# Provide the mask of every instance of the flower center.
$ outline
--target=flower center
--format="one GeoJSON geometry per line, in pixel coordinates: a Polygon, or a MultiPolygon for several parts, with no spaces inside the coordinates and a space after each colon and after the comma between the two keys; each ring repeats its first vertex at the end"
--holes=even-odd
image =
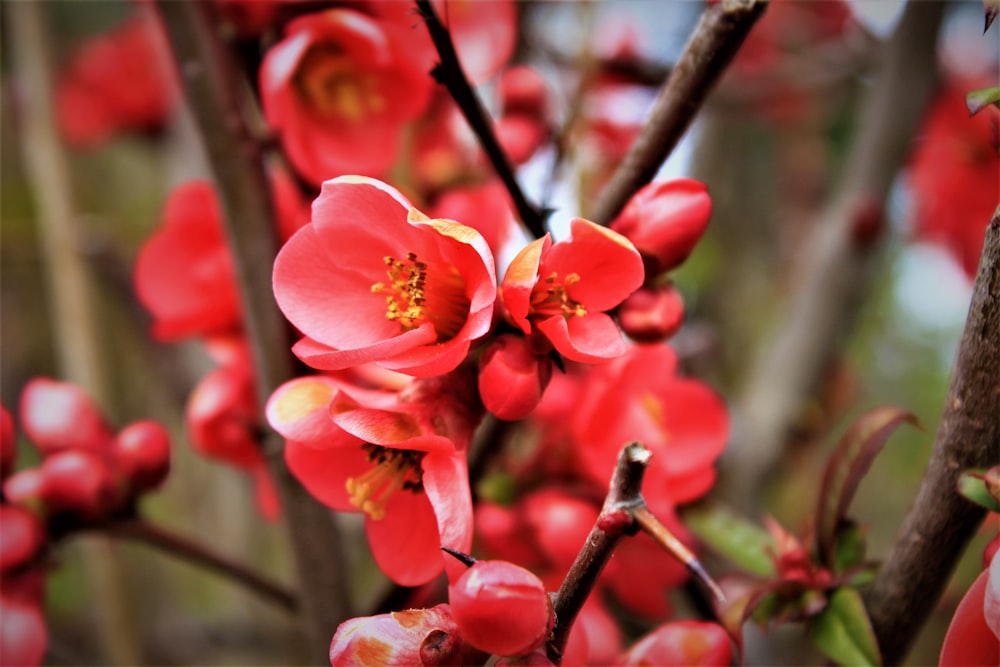
{"type": "Polygon", "coordinates": [[[532,292],[529,314],[535,314],[545,317],[561,315],[568,320],[574,316],[582,317],[587,314],[586,307],[569,297],[567,288],[579,282],[581,277],[576,273],[571,273],[560,279],[557,273],[553,272],[537,285],[532,292]]]}
{"type": "Polygon", "coordinates": [[[373,293],[386,295],[386,319],[399,323],[402,332],[414,330],[426,321],[433,325],[439,343],[458,335],[468,316],[470,302],[465,293],[464,282],[459,272],[453,265],[430,265],[421,261],[411,251],[404,260],[398,260],[390,256],[383,257],[389,281],[374,283],[370,289],[373,293]]]}
{"type": "Polygon", "coordinates": [[[368,460],[376,465],[358,477],[349,478],[346,482],[346,490],[350,495],[349,502],[367,514],[374,520],[381,520],[385,515],[385,509],[392,496],[401,489],[416,493],[422,490],[422,471],[420,464],[426,452],[383,447],[369,443],[361,446],[368,454],[368,460]]]}
{"type": "Polygon", "coordinates": [[[361,121],[368,113],[377,113],[385,109],[385,100],[378,92],[374,75],[359,72],[357,66],[336,46],[326,45],[311,49],[303,59],[295,80],[301,94],[319,115],[333,119],[346,119],[353,122],[361,121]]]}

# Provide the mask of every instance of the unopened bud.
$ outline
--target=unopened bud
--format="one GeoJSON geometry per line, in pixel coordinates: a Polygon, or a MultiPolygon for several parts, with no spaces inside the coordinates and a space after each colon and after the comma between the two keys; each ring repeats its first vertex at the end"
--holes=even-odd
{"type": "Polygon", "coordinates": [[[141,491],[155,488],[166,478],[170,467],[170,438],[164,427],[154,420],[141,420],[128,425],[118,433],[113,444],[113,453],[119,471],[134,490],[141,491]]]}
{"type": "Polygon", "coordinates": [[[490,344],[481,358],[478,385],[484,406],[499,419],[516,420],[526,417],[538,404],[552,376],[552,361],[547,357],[536,355],[527,340],[519,335],[501,335],[490,344]]]}
{"type": "Polygon", "coordinates": [[[624,333],[637,342],[644,343],[660,342],[672,336],[682,325],[684,318],[684,303],[681,295],[672,284],[653,287],[643,287],[635,292],[619,307],[618,316],[620,325],[624,333]]]}

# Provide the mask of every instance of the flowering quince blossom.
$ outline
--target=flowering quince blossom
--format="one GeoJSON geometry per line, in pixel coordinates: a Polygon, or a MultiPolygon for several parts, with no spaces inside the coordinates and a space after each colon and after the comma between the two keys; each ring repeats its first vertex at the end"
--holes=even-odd
{"type": "Polygon", "coordinates": [[[682,178],[648,184],[638,191],[629,201],[610,227],[628,238],[636,247],[646,263],[647,279],[652,280],[662,273],[676,268],[688,257],[707,227],[712,211],[711,199],[704,184],[694,179],[682,178]]]}
{"type": "Polygon", "coordinates": [[[349,8],[335,8],[298,17],[287,25],[284,39],[266,52],[259,74],[262,102],[266,120],[277,133],[293,166],[309,181],[317,185],[327,179],[347,173],[362,173],[376,177],[385,173],[396,160],[405,123],[421,114],[429,102],[433,80],[409,52],[409,33],[399,24],[374,18],[349,8]]]}
{"type": "Polygon", "coordinates": [[[388,577],[405,586],[425,583],[447,568],[450,577],[460,576],[464,567],[439,549],[443,546],[465,553],[472,547],[472,509],[465,452],[477,420],[454,394],[439,389],[443,378],[417,382],[400,392],[361,389],[325,375],[293,379],[275,390],[267,405],[268,422],[286,439],[285,455],[289,467],[310,493],[336,511],[365,512],[365,530],[376,563],[388,577]]]}
{"type": "MultiPolygon", "coordinates": [[[[220,203],[212,185],[206,181],[192,181],[176,187],[170,194],[164,208],[161,226],[145,242],[137,258],[134,273],[135,290],[140,300],[153,316],[152,335],[159,340],[176,340],[195,335],[212,335],[241,328],[241,310],[232,257],[226,240],[220,203]]],[[[271,169],[270,182],[275,206],[279,240],[284,241],[308,221],[308,208],[285,170],[271,169]]]]}
{"type": "Polygon", "coordinates": [[[503,301],[512,320],[525,333],[539,335],[566,358],[586,363],[604,362],[625,352],[625,344],[613,319],[604,312],[618,305],[642,284],[644,272],[640,255],[626,238],[615,232],[580,218],[571,220],[571,238],[553,244],[549,235],[530,243],[511,262],[502,284],[503,301]]]}
{"type": "Polygon", "coordinates": [[[1000,660],[1000,556],[994,554],[988,567],[978,576],[957,607],[944,639],[939,660],[940,667],[978,666],[996,665],[1000,660]]]}
{"type": "Polygon", "coordinates": [[[448,604],[441,604],[428,609],[413,609],[374,616],[350,619],[340,624],[331,641],[329,656],[332,667],[384,667],[388,665],[462,665],[483,664],[489,656],[470,645],[462,639],[448,604]]]}
{"type": "Polygon", "coordinates": [[[162,28],[153,14],[141,6],[137,12],[110,31],[81,43],[71,54],[58,76],[55,93],[56,117],[62,136],[69,145],[79,148],[93,148],[120,131],[149,132],[164,126],[180,97],[162,28]]]}
{"type": "Polygon", "coordinates": [[[642,666],[653,665],[665,667],[682,667],[711,666],[728,667],[732,662],[733,654],[730,639],[725,630],[719,624],[696,621],[677,621],[663,625],[644,636],[629,649],[617,664],[628,666],[642,666]]]}
{"type": "Polygon", "coordinates": [[[496,278],[491,250],[476,230],[453,221],[429,218],[411,206],[394,188],[373,179],[351,176],[328,180],[313,205],[313,222],[299,230],[280,251],[274,265],[273,282],[276,301],[287,318],[305,335],[292,349],[299,358],[316,369],[337,370],[367,362],[419,377],[440,374],[456,368],[465,357],[472,342],[490,330],[496,293],[496,278]]]}

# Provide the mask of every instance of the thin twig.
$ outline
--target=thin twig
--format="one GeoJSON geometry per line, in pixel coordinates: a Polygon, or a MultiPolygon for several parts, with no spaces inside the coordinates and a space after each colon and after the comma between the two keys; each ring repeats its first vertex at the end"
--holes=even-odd
{"type": "Polygon", "coordinates": [[[764,0],[723,0],[708,7],[655,101],[646,125],[596,202],[590,215],[595,223],[607,225],[614,219],[637,190],[650,182],[685,132],[699,109],[759,17],[763,14],[766,4],[764,0]]]}
{"type": "Polygon", "coordinates": [[[633,510],[645,505],[641,493],[641,483],[651,455],[650,451],[640,443],[634,442],[622,448],[610,485],[609,491],[599,517],[556,594],[553,603],[557,623],[547,647],[548,658],[559,665],[573,622],[596,584],[598,577],[610,558],[618,541],[626,529],[633,524],[633,510]]]}
{"type": "Polygon", "coordinates": [[[462,112],[498,175],[508,190],[522,223],[535,238],[542,238],[547,232],[545,221],[547,213],[529,201],[518,184],[511,162],[498,141],[490,118],[477,96],[460,65],[456,51],[447,28],[442,24],[429,0],[416,0],[418,11],[425,22],[440,59],[430,74],[440,83],[445,86],[462,112]]]}
{"type": "Polygon", "coordinates": [[[988,228],[968,315],[953,370],[951,383],[929,463],[913,506],[901,526],[896,539],[876,578],[867,600],[869,611],[885,664],[896,664],[904,658],[921,627],[939,599],[957,562],[984,519],[986,511],[958,494],[956,488],[958,477],[968,468],[986,468],[1000,461],[1000,211],[998,207],[988,228]]]}
{"type": "Polygon", "coordinates": [[[242,564],[210,550],[205,546],[141,519],[129,519],[96,526],[111,536],[142,542],[156,547],[161,551],[210,570],[252,591],[290,611],[295,611],[297,607],[296,597],[290,590],[270,580],[242,564]]]}
{"type": "MultiPolygon", "coordinates": [[[[237,74],[232,56],[223,46],[213,26],[207,4],[193,0],[161,0],[156,4],[164,21],[190,109],[199,128],[215,177],[238,279],[245,327],[253,354],[258,394],[261,407],[274,389],[293,375],[288,328],[278,309],[271,290],[271,270],[276,252],[277,240],[262,157],[242,118],[236,90],[237,74]]],[[[311,661],[327,661],[329,641],[339,623],[350,615],[339,535],[328,510],[309,495],[287,469],[283,459],[281,439],[268,430],[263,446],[281,499],[297,573],[302,625],[308,639],[308,653],[311,661]]]]}

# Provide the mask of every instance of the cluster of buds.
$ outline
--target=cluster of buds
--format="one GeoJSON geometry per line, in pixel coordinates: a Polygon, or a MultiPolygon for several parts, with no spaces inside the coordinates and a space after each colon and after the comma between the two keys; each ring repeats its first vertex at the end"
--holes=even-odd
{"type": "Polygon", "coordinates": [[[127,513],[140,494],[158,487],[168,475],[170,460],[169,434],[159,423],[149,420],[135,421],[115,433],[91,399],[77,386],[45,378],[35,378],[22,391],[20,407],[20,426],[41,455],[40,465],[15,471],[16,443],[14,420],[5,408],[0,407],[0,476],[3,482],[0,509],[0,641],[0,664],[39,664],[44,654],[47,634],[42,614],[44,582],[41,558],[48,544],[68,531],[127,513]]]}

